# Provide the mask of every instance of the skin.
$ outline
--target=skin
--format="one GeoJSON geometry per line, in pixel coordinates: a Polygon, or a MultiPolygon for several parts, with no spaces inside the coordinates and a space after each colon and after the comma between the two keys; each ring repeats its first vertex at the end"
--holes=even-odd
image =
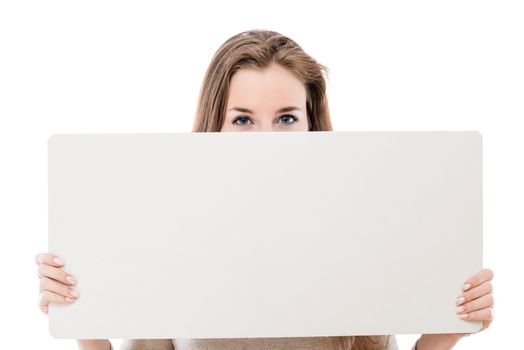
{"type": "Polygon", "coordinates": [[[308,131],[308,124],[306,106],[306,98],[307,94],[305,86],[300,80],[287,70],[279,65],[273,64],[263,70],[239,70],[231,77],[225,120],[220,132],[273,131],[308,131]],[[285,111],[278,111],[288,107],[295,107],[296,109],[285,111]]]}
{"type": "MultiPolygon", "coordinates": [[[[243,132],[254,131],[258,132],[277,131],[308,131],[308,123],[306,107],[306,99],[307,93],[305,87],[299,79],[286,69],[275,63],[262,70],[243,69],[235,73],[231,79],[225,119],[220,132],[243,132]]],[[[79,296],[74,290],[75,280],[68,281],[68,277],[74,277],[62,268],[66,262],[53,260],[58,256],[49,253],[40,253],[35,258],[38,268],[38,275],[40,279],[40,295],[39,306],[41,311],[47,315],[49,303],[67,304],[75,302],[79,296]]],[[[483,269],[464,282],[470,286],[460,291],[455,304],[464,308],[457,311],[457,317],[470,321],[483,321],[483,330],[488,328],[493,319],[493,299],[492,286],[493,272],[489,269],[483,269]]],[[[416,350],[430,350],[451,349],[465,335],[459,332],[449,334],[423,334],[419,339],[416,350]]],[[[84,350],[107,349],[111,346],[109,340],[101,339],[99,340],[78,340],[79,348],[84,350]]]]}

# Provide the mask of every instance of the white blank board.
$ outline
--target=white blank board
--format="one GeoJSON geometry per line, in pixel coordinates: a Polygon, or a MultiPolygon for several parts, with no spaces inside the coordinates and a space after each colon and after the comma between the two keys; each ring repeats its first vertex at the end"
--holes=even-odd
{"type": "Polygon", "coordinates": [[[401,132],[325,132],[166,133],[150,134],[58,134],[49,138],[49,251],[66,259],[64,270],[77,277],[80,297],[75,304],[51,304],[49,311],[50,334],[57,338],[226,338],[477,332],[483,323],[460,320],[455,313],[455,301],[465,280],[482,269],[482,188],[481,135],[474,131],[401,132]]]}

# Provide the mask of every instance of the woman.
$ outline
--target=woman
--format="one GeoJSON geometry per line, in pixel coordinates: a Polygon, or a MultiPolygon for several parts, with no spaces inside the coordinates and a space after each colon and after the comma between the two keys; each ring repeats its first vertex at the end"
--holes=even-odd
{"type": "MultiPolygon", "coordinates": [[[[193,132],[279,131],[332,131],[327,101],[325,75],[328,70],[308,55],[292,40],[278,33],[270,31],[247,31],[231,37],[216,52],[206,73],[201,89],[193,132]]],[[[188,339],[126,340],[121,349],[170,349],[183,350],[214,349],[308,349],[312,350],[335,349],[398,349],[395,336],[380,336],[276,338],[212,339],[188,339]]],[[[36,256],[39,269],[41,295],[39,308],[47,315],[49,303],[73,303],[79,296],[71,287],[75,282],[71,275],[60,268],[65,263],[52,254],[44,253],[36,256]]],[[[456,300],[458,317],[467,320],[482,320],[484,330],[489,326],[493,318],[492,314],[493,300],[491,280],[494,274],[488,269],[484,269],[466,281],[462,293],[456,300]]],[[[465,334],[422,334],[411,350],[442,349],[451,349],[465,334]]],[[[107,340],[77,340],[81,349],[110,349],[112,344],[107,340]]]]}

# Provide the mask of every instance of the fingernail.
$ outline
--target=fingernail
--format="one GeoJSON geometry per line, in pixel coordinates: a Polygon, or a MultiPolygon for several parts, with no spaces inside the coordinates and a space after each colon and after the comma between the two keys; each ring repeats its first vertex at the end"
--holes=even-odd
{"type": "Polygon", "coordinates": [[[61,265],[63,265],[63,260],[58,257],[55,257],[53,260],[56,264],[61,265]]]}
{"type": "Polygon", "coordinates": [[[461,307],[457,307],[456,310],[457,313],[460,313],[465,310],[465,307],[463,306],[459,306],[461,307]]]}
{"type": "Polygon", "coordinates": [[[466,291],[471,288],[471,284],[467,283],[465,284],[464,285],[462,290],[465,291],[466,291]]]}
{"type": "Polygon", "coordinates": [[[461,305],[465,300],[465,298],[464,297],[460,297],[456,299],[456,305],[461,305]]]}
{"type": "Polygon", "coordinates": [[[75,297],[78,297],[79,295],[78,291],[77,291],[73,289],[69,289],[69,294],[75,297]]]}
{"type": "Polygon", "coordinates": [[[70,299],[72,298],[65,297],[65,300],[70,303],[74,302],[76,300],[74,299],[70,299]]]}
{"type": "Polygon", "coordinates": [[[460,319],[461,317],[462,319],[467,318],[468,314],[460,314],[458,315],[460,319]]]}
{"type": "Polygon", "coordinates": [[[74,284],[76,283],[76,279],[72,276],[70,275],[66,277],[66,279],[69,283],[74,284]]]}

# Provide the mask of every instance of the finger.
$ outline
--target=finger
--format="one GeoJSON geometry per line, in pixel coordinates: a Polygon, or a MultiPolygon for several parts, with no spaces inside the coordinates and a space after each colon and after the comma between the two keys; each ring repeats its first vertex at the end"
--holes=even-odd
{"type": "Polygon", "coordinates": [[[479,310],[487,308],[492,306],[492,303],[493,299],[492,294],[486,294],[481,297],[457,307],[457,313],[470,313],[470,312],[479,310]]]}
{"type": "Polygon", "coordinates": [[[494,318],[494,310],[491,308],[488,308],[479,310],[469,313],[463,313],[458,315],[461,319],[468,320],[481,320],[492,321],[494,318]]]}
{"type": "Polygon", "coordinates": [[[78,298],[79,294],[77,290],[47,277],[43,277],[40,281],[40,292],[47,290],[54,292],[65,297],[74,298],[78,298]]]}
{"type": "Polygon", "coordinates": [[[53,254],[49,253],[40,253],[35,256],[35,261],[37,265],[43,264],[47,264],[53,266],[61,266],[65,264],[64,260],[57,256],[53,254]]]}
{"type": "Polygon", "coordinates": [[[74,277],[60,268],[55,267],[44,264],[40,264],[38,272],[41,277],[48,277],[68,285],[73,285],[77,283],[74,277]]]}
{"type": "Polygon", "coordinates": [[[486,294],[492,293],[493,291],[492,283],[490,281],[486,281],[481,284],[480,285],[460,294],[456,301],[457,305],[460,305],[468,302],[478,298],[486,294]]]}
{"type": "Polygon", "coordinates": [[[465,283],[463,287],[463,291],[469,290],[469,289],[477,286],[486,281],[490,281],[493,277],[494,275],[491,269],[482,269],[480,272],[473,276],[468,279],[465,283]]]}
{"type": "Polygon", "coordinates": [[[484,330],[489,327],[492,321],[491,320],[489,321],[484,320],[483,322],[483,326],[479,332],[484,330]]]}
{"type": "Polygon", "coordinates": [[[48,306],[50,303],[65,304],[69,304],[77,300],[73,298],[69,298],[65,297],[53,292],[45,290],[41,294],[40,292],[39,303],[39,307],[42,312],[46,314],[48,313],[48,306]]]}

